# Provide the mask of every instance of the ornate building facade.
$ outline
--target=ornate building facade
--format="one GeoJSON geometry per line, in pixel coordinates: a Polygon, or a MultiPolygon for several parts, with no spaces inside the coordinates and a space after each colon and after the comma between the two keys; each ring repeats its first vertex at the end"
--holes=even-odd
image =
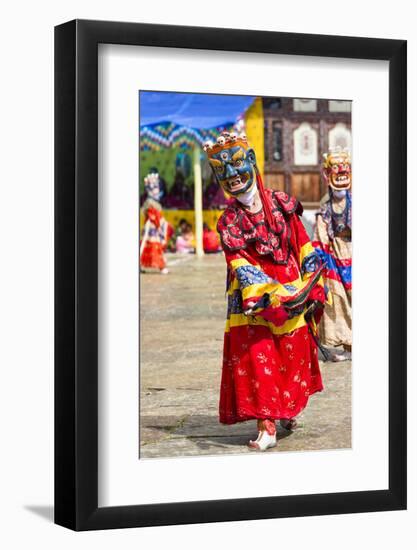
{"type": "Polygon", "coordinates": [[[265,157],[264,178],[266,187],[281,190],[298,197],[306,207],[315,208],[328,189],[321,180],[320,167],[322,156],[329,148],[337,146],[351,148],[351,102],[317,99],[263,98],[265,133],[265,157]]]}

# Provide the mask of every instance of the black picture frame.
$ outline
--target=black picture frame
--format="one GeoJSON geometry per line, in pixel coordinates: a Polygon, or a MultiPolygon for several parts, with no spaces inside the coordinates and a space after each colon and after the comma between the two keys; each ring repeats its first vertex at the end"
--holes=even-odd
{"type": "Polygon", "coordinates": [[[75,20],[55,27],[55,510],[55,523],[76,530],[86,530],[257,519],[406,509],[406,40],[395,40],[240,30],[173,26],[97,21],[75,20]],[[389,61],[389,404],[389,489],[328,494],[316,494],[110,507],[98,507],[98,313],[98,44],[117,44],[297,55],[382,60],[389,61]]]}

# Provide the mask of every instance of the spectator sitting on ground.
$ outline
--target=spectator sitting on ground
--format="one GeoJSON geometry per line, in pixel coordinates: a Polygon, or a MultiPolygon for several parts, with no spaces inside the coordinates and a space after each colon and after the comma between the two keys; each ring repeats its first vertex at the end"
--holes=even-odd
{"type": "Polygon", "coordinates": [[[172,252],[176,252],[176,243],[178,236],[182,235],[183,231],[184,231],[187,224],[187,223],[186,219],[182,218],[181,218],[175,230],[171,236],[170,235],[170,240],[168,246],[169,251],[172,252]]]}
{"type": "Polygon", "coordinates": [[[209,228],[208,224],[204,222],[203,227],[203,248],[205,253],[216,253],[221,251],[220,241],[218,233],[214,230],[209,228]]]}
{"type": "Polygon", "coordinates": [[[191,225],[187,223],[181,233],[176,240],[176,249],[177,253],[185,254],[194,252],[194,248],[193,244],[194,238],[191,225]]]}

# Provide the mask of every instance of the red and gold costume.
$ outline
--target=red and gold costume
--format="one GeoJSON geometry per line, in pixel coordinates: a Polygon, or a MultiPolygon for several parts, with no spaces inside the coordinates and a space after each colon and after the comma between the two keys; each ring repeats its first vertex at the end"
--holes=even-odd
{"type": "MultiPolygon", "coordinates": [[[[323,388],[318,361],[317,347],[304,316],[307,300],[291,315],[282,306],[265,308],[255,316],[244,315],[247,304],[257,300],[267,293],[278,296],[281,303],[306,288],[306,283],[316,268],[318,259],[299,217],[302,212],[301,204],[284,193],[265,190],[279,233],[271,230],[265,222],[263,211],[254,215],[244,211],[238,203],[228,208],[219,220],[218,227],[228,267],[228,308],[224,342],[224,350],[220,400],[220,422],[230,424],[250,419],[291,419],[300,413],[306,406],[309,396],[323,388]]],[[[318,300],[324,302],[324,292],[321,284],[315,284],[308,292],[308,300],[318,300]]]]}
{"type": "Polygon", "coordinates": [[[320,318],[325,297],[321,273],[321,262],[308,237],[300,218],[303,209],[298,201],[284,193],[264,189],[256,164],[254,151],[249,148],[245,136],[222,134],[216,144],[206,143],[205,150],[214,172],[227,195],[236,197],[221,216],[217,226],[228,268],[227,289],[228,307],[225,335],[219,411],[221,423],[229,424],[258,418],[259,436],[257,442],[250,442],[250,446],[263,450],[276,444],[274,420],[294,419],[305,407],[310,395],[323,389],[315,337],[316,325],[320,318]],[[252,213],[245,205],[247,197],[254,196],[254,187],[261,199],[262,206],[258,212],[252,213]],[[267,442],[262,444],[264,431],[271,435],[267,442]],[[315,313],[310,317],[305,314],[315,305],[315,313]]]}

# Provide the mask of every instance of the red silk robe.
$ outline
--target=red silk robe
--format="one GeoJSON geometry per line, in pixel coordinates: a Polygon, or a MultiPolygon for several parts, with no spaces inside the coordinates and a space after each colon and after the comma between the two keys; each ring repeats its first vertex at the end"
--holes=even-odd
{"type": "Polygon", "coordinates": [[[310,395],[323,389],[319,367],[317,347],[304,316],[306,306],[309,300],[325,301],[322,279],[312,282],[320,261],[310,241],[299,216],[303,211],[299,202],[284,193],[267,190],[266,194],[272,210],[275,226],[272,231],[265,222],[263,211],[257,214],[251,214],[241,208],[237,202],[227,208],[219,220],[218,227],[228,268],[228,308],[224,342],[224,350],[219,410],[221,423],[230,424],[251,419],[291,419],[304,410],[310,395]],[[246,316],[244,312],[250,303],[259,300],[267,292],[274,298],[270,307],[260,308],[255,316],[246,316]],[[281,304],[304,290],[308,293],[308,300],[289,314],[281,304]]]}

